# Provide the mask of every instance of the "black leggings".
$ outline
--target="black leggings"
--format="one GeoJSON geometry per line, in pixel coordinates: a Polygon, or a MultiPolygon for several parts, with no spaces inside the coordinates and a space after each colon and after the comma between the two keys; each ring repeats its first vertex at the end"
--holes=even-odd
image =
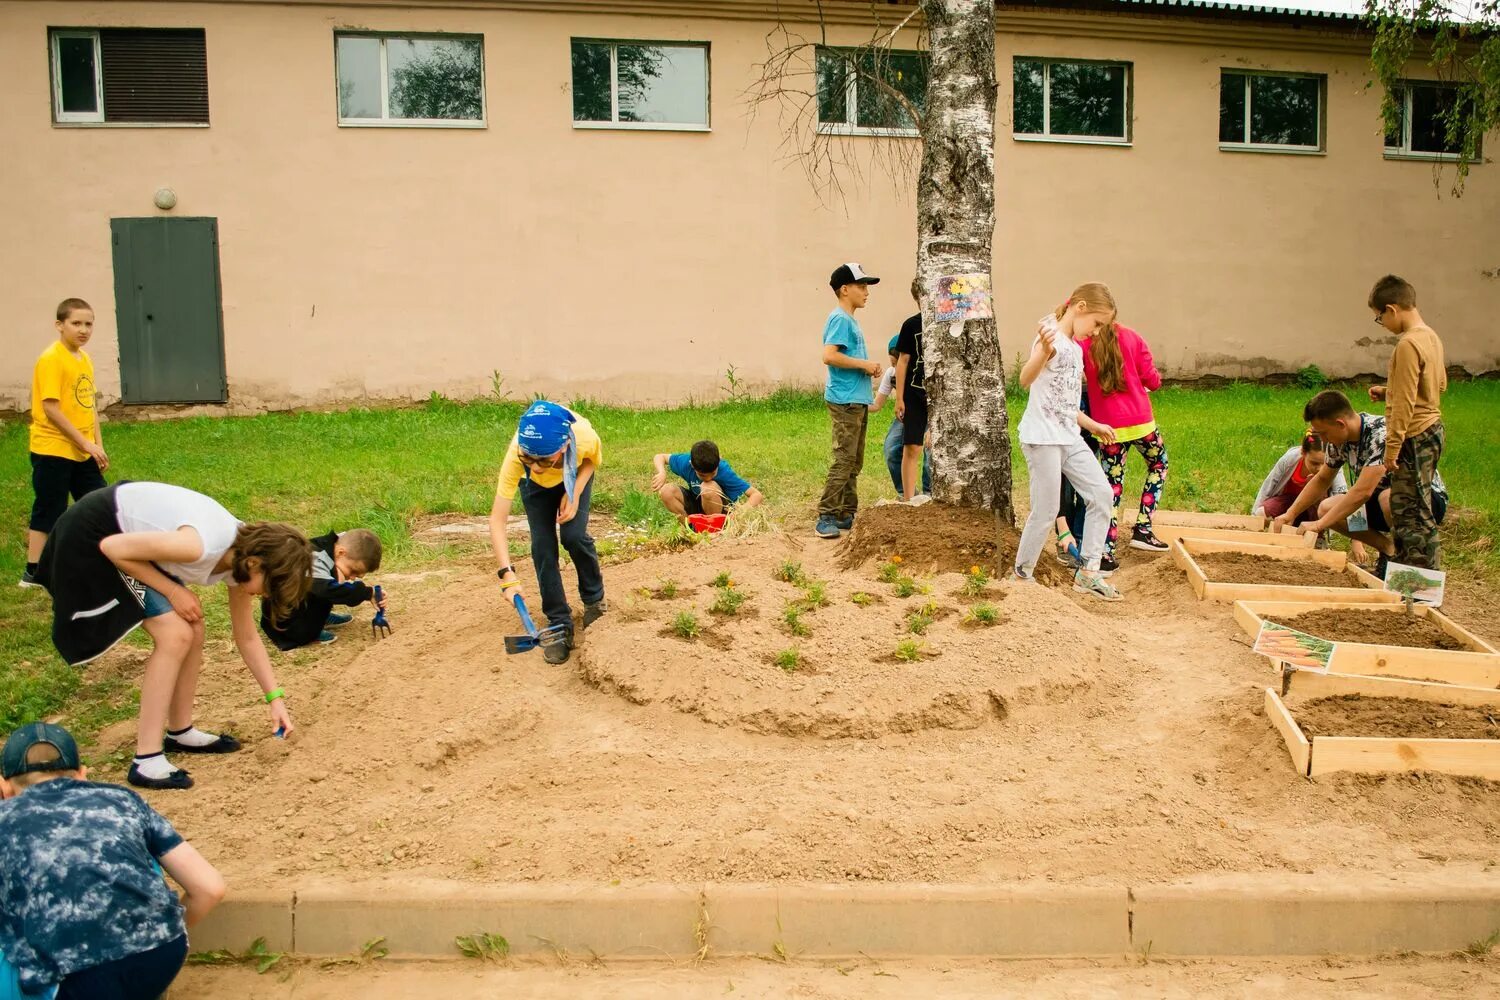
{"type": "Polygon", "coordinates": [[[79,971],[65,978],[59,986],[57,1000],[156,1000],[164,994],[181,969],[187,953],[187,936],[180,936],[174,940],[151,950],[79,971]]]}

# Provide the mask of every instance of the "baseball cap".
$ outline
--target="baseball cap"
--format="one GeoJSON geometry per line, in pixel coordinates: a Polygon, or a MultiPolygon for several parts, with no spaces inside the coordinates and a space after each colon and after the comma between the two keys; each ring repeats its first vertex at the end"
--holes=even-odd
{"type": "Polygon", "coordinates": [[[830,286],[836,291],[841,287],[848,284],[864,284],[871,285],[879,283],[880,279],[866,274],[860,264],[851,262],[839,266],[832,274],[830,280],[830,286]]]}
{"type": "Polygon", "coordinates": [[[530,456],[541,457],[554,455],[567,443],[571,425],[576,419],[572,413],[561,405],[545,400],[538,400],[532,404],[522,416],[517,430],[517,441],[520,451],[530,456]]]}
{"type": "Polygon", "coordinates": [[[0,762],[0,776],[9,779],[25,773],[76,770],[80,768],[79,751],[73,738],[63,727],[43,722],[37,722],[17,728],[7,739],[0,762]],[[57,759],[39,763],[27,764],[27,757],[31,750],[38,745],[49,745],[55,748],[59,755],[57,759]]]}
{"type": "Polygon", "coordinates": [[[888,353],[892,354],[896,353],[897,346],[899,341],[899,334],[890,338],[888,345],[888,353]]]}

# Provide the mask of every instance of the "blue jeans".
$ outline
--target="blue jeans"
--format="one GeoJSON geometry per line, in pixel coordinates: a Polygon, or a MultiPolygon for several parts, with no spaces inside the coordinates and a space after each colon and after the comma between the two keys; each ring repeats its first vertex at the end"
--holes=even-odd
{"type": "MultiPolygon", "coordinates": [[[[903,423],[899,420],[893,420],[883,443],[884,458],[895,489],[899,496],[903,488],[901,467],[903,443],[903,423]]],[[[930,494],[931,488],[929,452],[924,451],[923,460],[921,493],[930,494]]]]}
{"type": "Polygon", "coordinates": [[[572,626],[571,610],[565,593],[560,570],[559,539],[571,558],[577,571],[579,596],[587,606],[597,603],[604,599],[604,583],[594,541],[588,533],[592,480],[578,493],[578,509],[574,519],[559,527],[556,522],[557,513],[565,498],[564,485],[547,488],[535,486],[529,479],[522,479],[520,491],[531,535],[531,553],[541,595],[543,612],[550,624],[572,626]]]}

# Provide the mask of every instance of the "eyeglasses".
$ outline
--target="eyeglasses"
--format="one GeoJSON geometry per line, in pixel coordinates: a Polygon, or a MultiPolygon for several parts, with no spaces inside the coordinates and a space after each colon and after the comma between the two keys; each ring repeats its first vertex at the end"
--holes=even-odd
{"type": "Polygon", "coordinates": [[[1387,307],[1383,307],[1378,311],[1374,317],[1374,322],[1377,324],[1382,324],[1385,311],[1388,306],[1387,307]]]}

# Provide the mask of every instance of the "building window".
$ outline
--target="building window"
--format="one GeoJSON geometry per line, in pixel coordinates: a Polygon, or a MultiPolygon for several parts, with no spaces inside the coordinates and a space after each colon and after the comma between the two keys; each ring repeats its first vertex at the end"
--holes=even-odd
{"type": "Polygon", "coordinates": [[[1125,144],[1129,142],[1129,103],[1130,65],[1121,63],[1089,62],[1018,58],[1013,63],[1013,135],[1017,139],[1125,144]]]}
{"type": "Polygon", "coordinates": [[[694,44],[573,39],[571,48],[574,127],[597,127],[700,131],[709,129],[709,53],[707,44],[694,44]]]}
{"type": "Polygon", "coordinates": [[[485,118],[483,44],[479,36],[439,35],[387,35],[335,33],[339,116],[340,125],[385,125],[471,127],[483,125],[485,118]]]}
{"type": "Polygon", "coordinates": [[[1296,152],[1318,152],[1323,150],[1323,113],[1326,78],[1322,76],[1285,74],[1255,74],[1226,70],[1221,72],[1220,145],[1221,149],[1296,152]]]}
{"type": "Polygon", "coordinates": [[[912,111],[920,113],[924,103],[927,81],[927,57],[922,52],[897,50],[843,49],[819,46],[816,53],[816,75],[819,131],[832,133],[884,135],[918,135],[918,126],[912,111]]]}
{"type": "MultiPolygon", "coordinates": [[[[1449,123],[1460,101],[1459,90],[1456,86],[1412,81],[1393,89],[1392,97],[1397,106],[1399,119],[1393,129],[1388,123],[1385,139],[1385,154],[1388,158],[1457,159],[1462,155],[1462,139],[1449,140],[1449,123]]],[[[1476,145],[1475,162],[1481,162],[1480,149],[1476,145]]]]}
{"type": "Polygon", "coordinates": [[[201,29],[52,29],[50,35],[54,121],[60,124],[200,125],[209,123],[205,32],[201,29]]]}

